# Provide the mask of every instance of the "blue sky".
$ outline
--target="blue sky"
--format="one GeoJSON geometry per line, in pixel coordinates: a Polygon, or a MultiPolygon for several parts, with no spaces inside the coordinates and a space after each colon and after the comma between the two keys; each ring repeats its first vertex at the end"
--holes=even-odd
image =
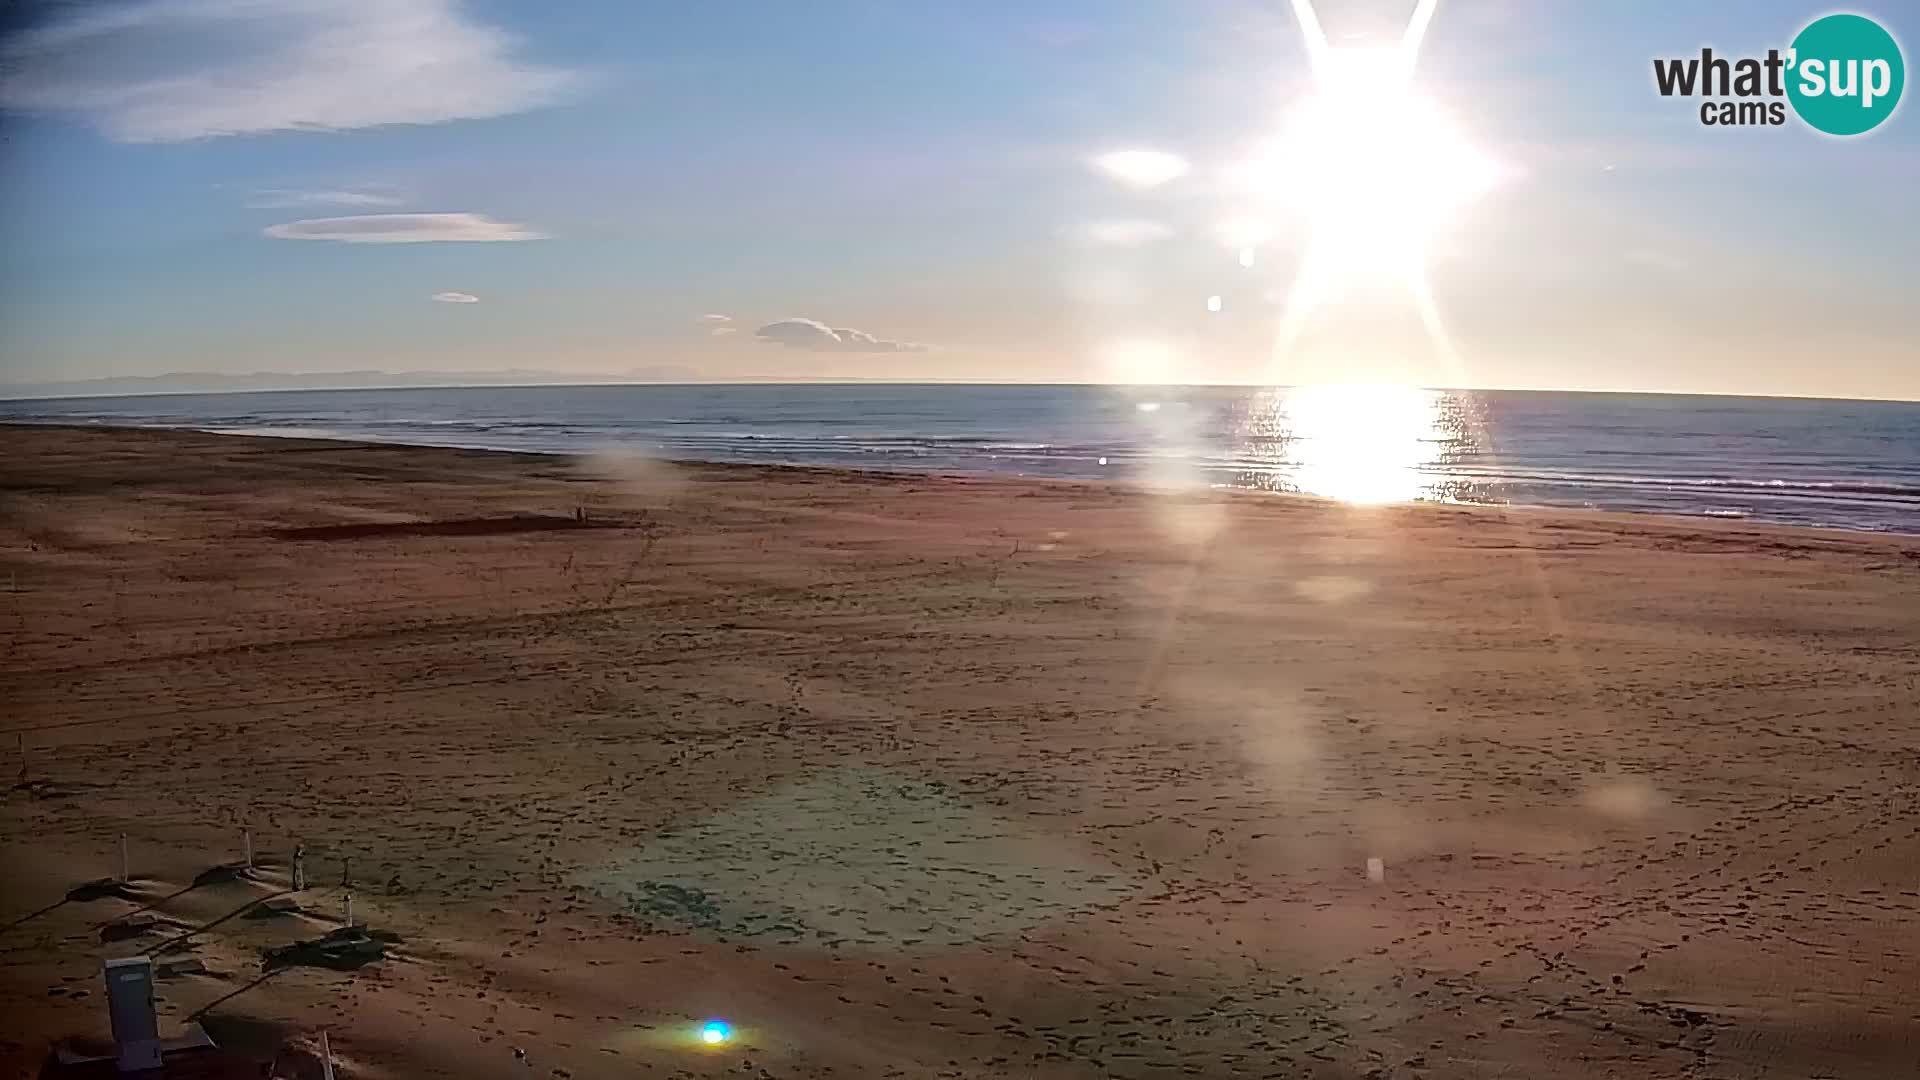
{"type": "MultiPolygon", "coordinates": [[[[692,379],[774,375],[1062,380],[1357,381],[1920,397],[1920,306],[1910,302],[1920,262],[1920,136],[1910,104],[1868,137],[1834,140],[1803,127],[1702,128],[1695,102],[1659,99],[1651,87],[1654,56],[1765,53],[1828,8],[1780,1],[1707,3],[1440,0],[1414,79],[1499,176],[1432,229],[1421,262],[1454,351],[1442,354],[1402,288],[1362,283],[1311,310],[1296,347],[1273,347],[1305,251],[1306,217],[1278,224],[1249,269],[1218,233],[1248,197],[1222,180],[1313,85],[1301,31],[1286,0],[917,3],[835,0],[674,4],[617,0],[136,0],[130,3],[30,3],[0,47],[0,361],[10,382],[178,372],[530,369],[577,376],[666,370],[692,379]],[[1175,155],[1188,171],[1150,189],[1117,183],[1092,163],[1123,148],[1175,155]]],[[[1412,0],[1317,0],[1328,38],[1345,49],[1392,41],[1407,23],[1412,0]]],[[[1853,7],[1913,41],[1912,10],[1882,4],[1853,7]]]]}

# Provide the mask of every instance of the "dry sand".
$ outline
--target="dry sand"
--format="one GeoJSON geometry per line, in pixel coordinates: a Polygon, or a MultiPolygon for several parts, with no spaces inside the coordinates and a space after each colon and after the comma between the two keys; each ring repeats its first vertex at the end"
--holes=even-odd
{"type": "Polygon", "coordinates": [[[0,1075],[31,1075],[50,1035],[102,1031],[100,958],[151,950],[205,964],[160,984],[166,1024],[198,1013],[226,1045],[264,1056],[305,1045],[324,1026],[352,1077],[606,1076],[1913,1077],[1920,1051],[1920,540],[1624,516],[1423,507],[1367,509],[1253,495],[1153,495],[1102,486],[558,458],[158,432],[0,429],[4,753],[25,733],[25,775],[7,792],[0,852],[0,1075]],[[357,914],[403,940],[357,971],[293,965],[262,979],[261,952],[337,926],[348,858],[357,914]],[[120,832],[133,850],[134,898],[61,899],[111,869],[120,832]],[[304,914],[244,910],[284,885],[294,843],[308,850],[304,914]],[[238,854],[247,826],[263,859],[258,881],[192,882],[238,854]],[[692,1034],[715,1015],[738,1025],[734,1043],[708,1050],[692,1034]],[[158,920],[113,943],[110,923],[139,906],[158,920]]]}

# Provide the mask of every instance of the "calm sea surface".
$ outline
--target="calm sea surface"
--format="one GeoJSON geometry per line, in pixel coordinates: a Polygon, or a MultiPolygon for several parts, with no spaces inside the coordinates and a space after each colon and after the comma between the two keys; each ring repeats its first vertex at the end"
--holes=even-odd
{"type": "Polygon", "coordinates": [[[1595,508],[1920,533],[1920,404],[1695,396],[1413,390],[1402,388],[1298,388],[757,384],[713,386],[500,387],[308,391],[3,401],[0,420],[174,426],[220,432],[327,437],[543,452],[585,452],[617,448],[674,458],[1217,485],[1314,494],[1360,502],[1419,500],[1595,508]]]}

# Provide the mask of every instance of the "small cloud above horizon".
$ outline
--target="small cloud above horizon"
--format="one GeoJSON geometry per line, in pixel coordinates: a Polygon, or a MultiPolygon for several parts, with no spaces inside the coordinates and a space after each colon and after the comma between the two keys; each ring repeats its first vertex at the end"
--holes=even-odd
{"type": "Polygon", "coordinates": [[[708,313],[701,316],[702,320],[718,322],[732,322],[732,317],[724,314],[718,314],[708,313]]]}
{"type": "Polygon", "coordinates": [[[0,45],[0,107],[22,111],[81,113],[110,138],[125,142],[174,142],[284,131],[340,131],[396,124],[426,124],[509,115],[560,101],[580,85],[576,72],[515,60],[512,35],[476,20],[454,0],[256,0],[222,5],[204,0],[147,0],[136,4],[58,7],[56,16],[0,45]]]}
{"type": "Polygon", "coordinates": [[[926,350],[922,345],[881,338],[862,330],[842,327],[833,327],[814,319],[793,317],[766,324],[755,331],[755,336],[762,341],[786,347],[814,351],[869,352],[917,352],[926,350]]]}
{"type": "Polygon", "coordinates": [[[709,331],[710,335],[717,337],[731,335],[737,333],[737,328],[730,326],[718,326],[713,328],[709,331]]]}
{"type": "Polygon", "coordinates": [[[480,298],[472,294],[454,291],[448,291],[434,294],[432,300],[443,303],[458,304],[474,304],[480,302],[480,298]]]}
{"type": "Polygon", "coordinates": [[[382,191],[362,189],[330,190],[300,190],[266,189],[259,192],[255,200],[247,204],[247,209],[286,209],[310,206],[389,207],[401,205],[404,200],[394,194],[382,191]]]}
{"type": "Polygon", "coordinates": [[[275,239],[332,241],[348,243],[499,242],[547,239],[548,235],[521,225],[496,221],[483,215],[468,213],[426,213],[363,215],[303,220],[267,226],[262,234],[275,239]]]}

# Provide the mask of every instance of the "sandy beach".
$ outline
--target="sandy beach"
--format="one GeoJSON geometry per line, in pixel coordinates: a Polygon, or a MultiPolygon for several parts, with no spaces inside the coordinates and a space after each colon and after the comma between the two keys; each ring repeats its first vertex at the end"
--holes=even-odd
{"type": "Polygon", "coordinates": [[[150,952],[175,962],[160,987],[163,1027],[198,1018],[222,1045],[305,1076],[321,1028],[350,1077],[1677,1077],[1913,1077],[1920,1060],[1920,538],[1623,515],[1435,506],[1362,507],[1244,493],[547,456],[111,429],[0,427],[1,742],[9,781],[0,840],[0,1076],[36,1076],[51,1037],[105,1033],[101,958],[150,952]],[[371,963],[263,965],[263,953],[338,928],[350,891],[356,918],[390,939],[371,963]],[[133,881],[117,895],[69,891],[114,872],[125,833],[133,881]],[[296,844],[309,880],[284,911],[255,904],[286,891],[296,844]],[[252,877],[207,873],[241,858],[245,831],[257,854],[252,877]],[[711,1017],[733,1025],[718,1047],[698,1037],[711,1017]]]}

